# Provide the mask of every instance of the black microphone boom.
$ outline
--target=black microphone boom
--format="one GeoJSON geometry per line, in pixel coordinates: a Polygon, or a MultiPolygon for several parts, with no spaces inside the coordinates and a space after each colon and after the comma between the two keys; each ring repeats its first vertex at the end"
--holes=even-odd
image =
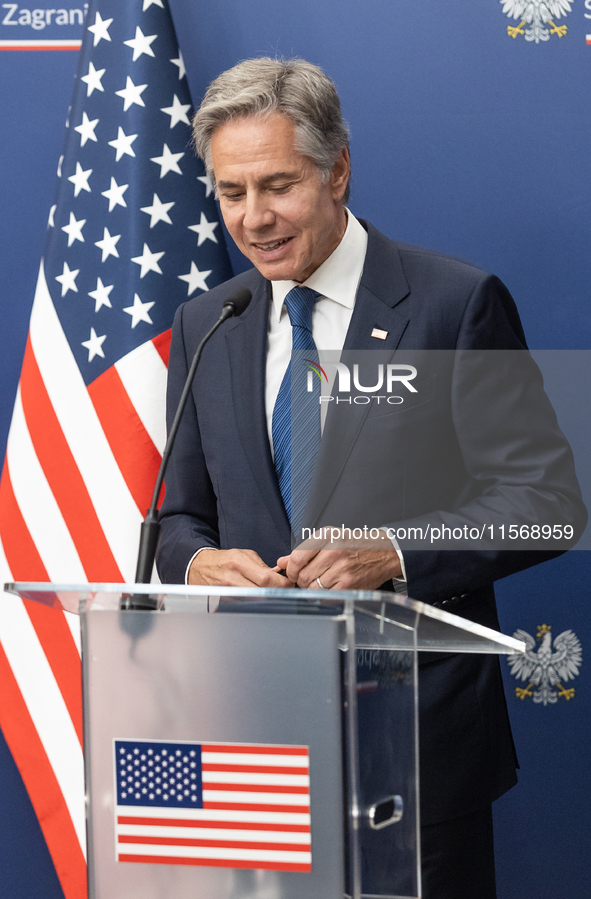
{"type": "MultiPolygon", "coordinates": [[[[233,316],[242,314],[246,309],[252,297],[251,291],[246,288],[239,288],[223,304],[222,314],[197,347],[169,433],[154,488],[151,504],[141,528],[140,542],[135,581],[139,584],[150,584],[160,528],[157,504],[167,466],[199,361],[205,344],[225,320],[233,316]]],[[[133,597],[132,608],[155,608],[149,596],[138,596],[133,597]]]]}

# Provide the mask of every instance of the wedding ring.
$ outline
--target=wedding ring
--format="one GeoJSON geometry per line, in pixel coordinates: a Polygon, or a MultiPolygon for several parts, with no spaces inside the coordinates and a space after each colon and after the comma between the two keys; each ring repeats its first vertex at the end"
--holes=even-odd
{"type": "Polygon", "coordinates": [[[322,583],[319,576],[318,578],[317,576],[316,581],[317,583],[320,588],[320,589],[324,590],[327,589],[322,583]]]}

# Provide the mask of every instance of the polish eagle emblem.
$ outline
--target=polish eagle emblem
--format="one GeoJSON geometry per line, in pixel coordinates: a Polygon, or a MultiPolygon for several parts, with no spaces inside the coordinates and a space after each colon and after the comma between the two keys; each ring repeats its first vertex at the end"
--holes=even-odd
{"type": "Polygon", "coordinates": [[[512,675],[519,680],[528,682],[525,688],[516,688],[516,695],[518,699],[532,698],[534,703],[546,705],[556,703],[559,697],[569,700],[573,698],[575,693],[574,688],[565,688],[562,683],[574,679],[579,673],[579,668],[582,662],[582,647],[579,639],[572,630],[562,631],[552,642],[551,627],[544,624],[538,627],[537,641],[540,644],[536,650],[536,640],[528,633],[520,629],[513,634],[515,638],[524,642],[526,646],[526,653],[513,653],[506,656],[512,675]]]}
{"type": "Polygon", "coordinates": [[[572,0],[500,0],[503,13],[515,20],[520,20],[518,26],[507,26],[507,34],[514,39],[521,35],[529,42],[539,43],[550,40],[551,35],[556,35],[561,39],[567,32],[567,25],[556,25],[555,20],[559,19],[572,11],[572,0]]]}

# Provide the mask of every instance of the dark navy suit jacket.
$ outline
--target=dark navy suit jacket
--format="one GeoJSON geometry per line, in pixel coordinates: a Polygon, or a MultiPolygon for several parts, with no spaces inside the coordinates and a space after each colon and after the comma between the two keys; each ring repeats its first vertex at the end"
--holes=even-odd
{"type": "MultiPolygon", "coordinates": [[[[416,392],[401,404],[330,404],[306,514],[307,525],[434,526],[571,523],[580,534],[586,521],[570,450],[544,392],[540,374],[529,358],[519,317],[510,294],[498,279],[455,259],[394,243],[365,223],[369,236],[365,266],[341,359],[353,362],[357,351],[369,351],[384,365],[393,360],[417,364],[416,392]],[[503,357],[479,351],[521,349],[516,370],[503,357]],[[388,334],[383,341],[371,336],[374,327],[388,334]]],[[[224,300],[240,285],[252,290],[252,301],[243,315],[224,324],[204,349],[168,471],[157,562],[163,583],[183,583],[188,562],[199,547],[254,549],[269,566],[291,549],[291,533],[276,479],[267,432],[264,396],[268,320],[272,285],[252,269],[179,308],[173,328],[168,387],[169,425],[197,344],[218,318],[224,300]]],[[[469,813],[499,796],[515,782],[516,763],[497,657],[424,654],[420,670],[422,821],[425,825],[469,813]]],[[[434,548],[426,541],[398,539],[404,553],[409,595],[499,629],[492,581],[557,554],[551,543],[509,551],[498,546],[434,548]]]]}

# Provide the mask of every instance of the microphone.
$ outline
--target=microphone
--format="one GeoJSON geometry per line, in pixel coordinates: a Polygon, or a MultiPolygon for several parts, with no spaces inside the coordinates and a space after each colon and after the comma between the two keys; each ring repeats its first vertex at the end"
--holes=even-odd
{"type": "MultiPolygon", "coordinates": [[[[157,504],[167,466],[196,371],[204,346],[224,321],[245,311],[252,298],[252,292],[246,288],[240,288],[224,301],[221,315],[199,344],[195,353],[168,436],[155,484],[150,507],[141,526],[140,542],[135,580],[137,584],[150,584],[160,527],[157,504]]],[[[129,605],[130,609],[155,609],[156,603],[151,597],[138,594],[132,597],[129,605]]]]}

